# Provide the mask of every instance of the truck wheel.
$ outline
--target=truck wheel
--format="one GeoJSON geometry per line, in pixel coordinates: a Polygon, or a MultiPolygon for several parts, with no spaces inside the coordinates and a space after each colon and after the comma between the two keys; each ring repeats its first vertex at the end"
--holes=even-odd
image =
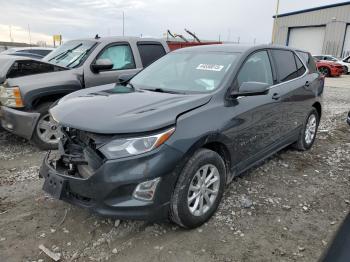
{"type": "Polygon", "coordinates": [[[300,132],[298,140],[293,146],[297,149],[301,151],[309,150],[312,146],[315,140],[318,127],[319,123],[319,116],[317,111],[314,107],[309,113],[300,132]]]}
{"type": "Polygon", "coordinates": [[[31,141],[39,148],[43,150],[57,149],[58,141],[59,139],[57,129],[57,125],[51,121],[50,120],[50,116],[48,111],[52,103],[51,102],[47,102],[39,105],[36,109],[37,112],[40,113],[40,117],[34,130],[33,135],[31,141]]]}
{"type": "Polygon", "coordinates": [[[180,226],[186,228],[194,228],[201,225],[211,218],[218,207],[222,197],[225,185],[226,177],[226,171],[224,162],[220,155],[211,150],[205,149],[200,149],[191,157],[180,174],[172,196],[170,205],[171,213],[171,220],[180,226]]]}

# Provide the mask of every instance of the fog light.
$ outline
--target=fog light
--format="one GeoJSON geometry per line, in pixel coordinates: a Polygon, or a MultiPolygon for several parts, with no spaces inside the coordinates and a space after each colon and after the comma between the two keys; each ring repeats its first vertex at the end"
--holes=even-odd
{"type": "Polygon", "coordinates": [[[162,178],[157,178],[155,179],[143,182],[137,185],[136,189],[134,190],[133,197],[140,200],[147,201],[152,201],[154,197],[157,186],[161,179],[162,178]]]}
{"type": "Polygon", "coordinates": [[[5,125],[7,129],[13,130],[12,129],[14,128],[13,124],[9,123],[6,123],[5,125]]]}

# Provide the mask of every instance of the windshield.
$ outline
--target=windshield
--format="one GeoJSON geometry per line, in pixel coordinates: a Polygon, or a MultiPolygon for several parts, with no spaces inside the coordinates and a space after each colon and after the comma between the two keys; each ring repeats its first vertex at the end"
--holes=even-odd
{"type": "Polygon", "coordinates": [[[49,62],[56,65],[70,68],[77,67],[86,57],[88,53],[91,49],[96,43],[95,41],[83,40],[85,41],[78,40],[74,40],[66,43],[60,46],[60,47],[53,51],[42,59],[44,61],[49,62]]]}
{"type": "Polygon", "coordinates": [[[210,92],[214,90],[218,87],[236,59],[239,53],[209,52],[198,53],[196,52],[184,52],[182,53],[171,53],[158,60],[138,74],[131,80],[131,84],[137,88],[143,89],[168,91],[185,93],[188,92],[210,92]]]}

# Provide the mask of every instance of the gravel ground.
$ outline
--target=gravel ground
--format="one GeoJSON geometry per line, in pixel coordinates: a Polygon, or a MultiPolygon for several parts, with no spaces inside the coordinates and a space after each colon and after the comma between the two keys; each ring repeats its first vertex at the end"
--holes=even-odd
{"type": "Polygon", "coordinates": [[[226,190],[221,206],[215,216],[206,224],[200,228],[189,231],[183,230],[169,223],[155,224],[139,221],[114,221],[96,216],[87,211],[53,199],[41,191],[42,182],[37,176],[41,160],[44,154],[22,139],[0,130],[0,261],[52,261],[39,248],[40,243],[61,257],[61,261],[248,261],[316,261],[324,250],[339,225],[350,209],[350,129],[345,122],[346,113],[350,108],[350,76],[343,76],[339,78],[330,78],[326,80],[324,112],[317,139],[311,151],[299,152],[288,148],[270,158],[261,165],[252,169],[234,180],[226,190]]]}

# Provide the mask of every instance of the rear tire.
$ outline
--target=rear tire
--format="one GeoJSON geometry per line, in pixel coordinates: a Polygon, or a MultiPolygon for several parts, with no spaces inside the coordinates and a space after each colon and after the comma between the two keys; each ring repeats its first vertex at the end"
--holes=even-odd
{"type": "Polygon", "coordinates": [[[52,121],[50,121],[50,117],[48,111],[52,103],[51,102],[47,102],[39,105],[36,109],[37,112],[41,114],[36,125],[32,136],[31,141],[34,145],[43,150],[46,150],[57,149],[58,145],[58,141],[57,126],[53,124],[52,125],[52,121]],[[46,127],[46,132],[45,130],[46,127]]]}
{"type": "Polygon", "coordinates": [[[188,161],[180,174],[171,199],[170,209],[171,213],[171,220],[180,226],[186,228],[194,228],[201,225],[210,219],[217,209],[221,200],[224,190],[226,182],[226,171],[224,162],[220,155],[211,150],[205,149],[198,149],[188,161]]]}
{"type": "Polygon", "coordinates": [[[319,119],[320,121],[319,115],[316,109],[314,107],[309,113],[306,118],[304,122],[303,126],[300,132],[298,140],[293,146],[297,149],[301,151],[305,151],[310,149],[312,146],[315,140],[319,124],[319,119]]]}

